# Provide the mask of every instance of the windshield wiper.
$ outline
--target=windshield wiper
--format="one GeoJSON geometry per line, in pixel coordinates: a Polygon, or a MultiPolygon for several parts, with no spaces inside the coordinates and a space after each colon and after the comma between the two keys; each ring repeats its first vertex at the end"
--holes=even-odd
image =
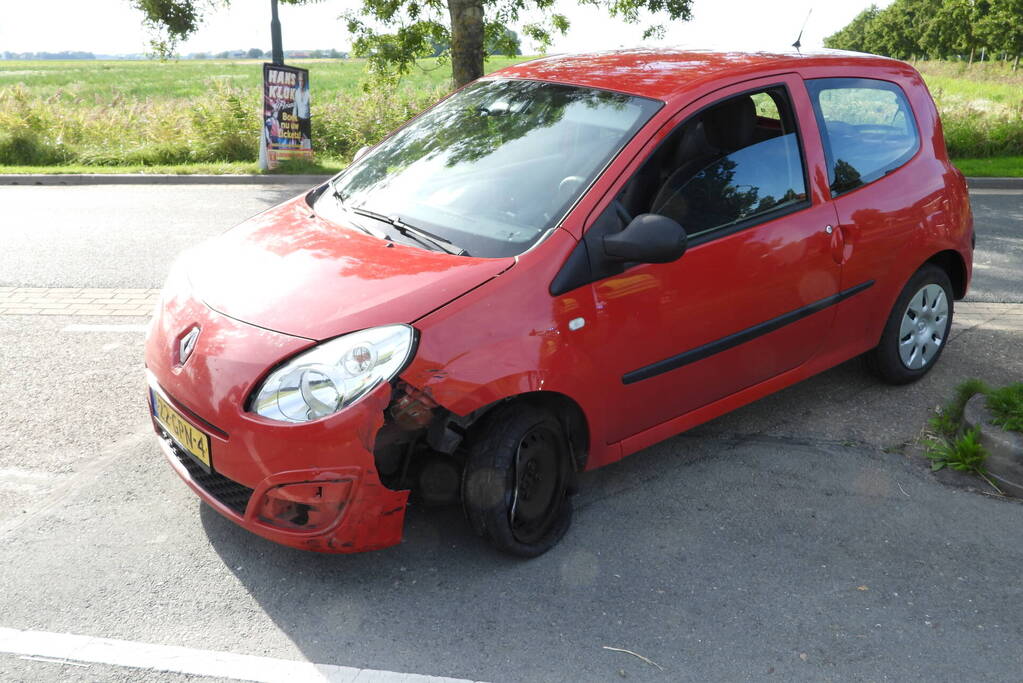
{"type": "MultiPolygon", "coordinates": [[[[350,220],[349,224],[361,231],[372,236],[389,241],[393,241],[390,237],[383,233],[371,230],[368,228],[356,222],[350,220]]],[[[331,193],[343,210],[350,212],[355,211],[350,207],[346,207],[343,194],[336,189],[333,189],[331,193]]]]}
{"type": "MultiPolygon", "coordinates": [[[[414,239],[422,244],[429,244],[447,253],[462,256],[469,256],[468,252],[463,248],[459,247],[448,240],[416,226],[411,225],[396,216],[387,216],[358,207],[345,207],[350,211],[356,214],[380,221],[390,225],[403,235],[414,239]]],[[[339,195],[335,191],[335,196],[339,195]]]]}

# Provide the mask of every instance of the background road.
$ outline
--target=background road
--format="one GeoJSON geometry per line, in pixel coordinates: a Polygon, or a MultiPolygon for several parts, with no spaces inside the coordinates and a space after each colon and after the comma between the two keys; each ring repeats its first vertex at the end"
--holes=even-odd
{"type": "MultiPolygon", "coordinates": [[[[126,288],[148,288],[161,286],[172,257],[182,250],[302,191],[297,185],[156,185],[0,186],[0,196],[4,200],[3,247],[0,251],[0,286],[126,288]]],[[[978,240],[970,301],[1023,302],[1023,278],[1019,267],[1023,264],[1023,190],[978,190],[971,191],[978,240]]]]}
{"type": "MultiPolygon", "coordinates": [[[[1023,562],[1023,505],[941,485],[905,448],[955,383],[971,375],[1002,383],[1023,377],[1023,342],[1014,328],[975,308],[961,316],[941,364],[919,384],[898,388],[879,386],[854,361],[583,478],[574,527],[557,550],[524,563],[496,555],[466,531],[458,510],[409,510],[405,542],[388,551],[348,557],[315,555],[281,548],[242,531],[200,504],[164,462],[147,422],[141,366],[142,334],[133,327],[76,332],[73,323],[140,325],[145,319],[0,315],[0,627],[70,633],[387,670],[492,680],[962,679],[1016,680],[1023,665],[1019,570],[1023,562]],[[659,668],[602,646],[630,649],[658,663],[659,668]]],[[[251,186],[0,187],[5,213],[0,230],[0,287],[158,287],[175,252],[295,193],[295,187],[251,186]]],[[[979,237],[972,300],[1023,302],[1023,191],[974,192],[979,237]]],[[[0,680],[179,680],[178,676],[93,666],[87,669],[0,654],[0,680]]]]}

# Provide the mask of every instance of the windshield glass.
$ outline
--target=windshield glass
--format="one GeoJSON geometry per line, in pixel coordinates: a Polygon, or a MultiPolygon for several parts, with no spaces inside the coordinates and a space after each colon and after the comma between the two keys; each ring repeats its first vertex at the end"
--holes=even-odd
{"type": "Polygon", "coordinates": [[[450,241],[474,256],[499,257],[520,254],[558,222],[609,161],[660,106],[660,102],[611,92],[535,81],[499,80],[476,83],[451,96],[381,143],[334,182],[334,193],[326,192],[316,205],[343,202],[344,207],[396,218],[450,241]]]}

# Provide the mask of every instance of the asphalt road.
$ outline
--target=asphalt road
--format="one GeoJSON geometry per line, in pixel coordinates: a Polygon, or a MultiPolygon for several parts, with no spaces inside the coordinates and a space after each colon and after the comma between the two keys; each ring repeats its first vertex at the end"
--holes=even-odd
{"type": "MultiPolygon", "coordinates": [[[[535,561],[521,562],[497,555],[468,533],[457,510],[410,509],[404,543],[390,550],[357,556],[323,556],[280,548],[240,530],[198,502],[164,462],[147,423],[140,358],[143,335],[132,329],[76,333],[67,327],[79,318],[0,315],[0,627],[86,635],[367,668],[487,680],[1018,680],[1023,666],[1020,567],[1023,563],[1023,505],[943,485],[904,448],[955,383],[970,375],[1001,383],[1023,377],[1020,336],[999,327],[958,324],[940,365],[916,386],[896,388],[877,385],[854,361],[583,478],[573,529],[559,547],[535,561]],[[654,663],[603,646],[632,650],[654,663]]],[[[160,284],[172,254],[294,193],[294,187],[132,187],[0,188],[7,212],[0,228],[0,286],[154,287],[160,284]]],[[[1022,301],[1023,192],[976,194],[978,266],[971,298],[1022,301]]],[[[0,654],[0,680],[195,680],[184,676],[93,664],[86,667],[0,654]]],[[[88,322],[120,324],[140,321],[88,318],[88,322]]]]}

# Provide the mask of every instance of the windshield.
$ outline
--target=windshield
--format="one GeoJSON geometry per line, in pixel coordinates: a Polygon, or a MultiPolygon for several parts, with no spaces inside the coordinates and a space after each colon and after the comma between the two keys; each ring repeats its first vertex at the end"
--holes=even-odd
{"type": "Polygon", "coordinates": [[[345,209],[391,217],[445,239],[474,256],[499,257],[520,254],[558,222],[609,161],[661,105],[657,101],[599,90],[525,80],[498,80],[475,83],[451,96],[378,145],[371,153],[351,166],[318,201],[317,206],[343,203],[345,209]]]}

